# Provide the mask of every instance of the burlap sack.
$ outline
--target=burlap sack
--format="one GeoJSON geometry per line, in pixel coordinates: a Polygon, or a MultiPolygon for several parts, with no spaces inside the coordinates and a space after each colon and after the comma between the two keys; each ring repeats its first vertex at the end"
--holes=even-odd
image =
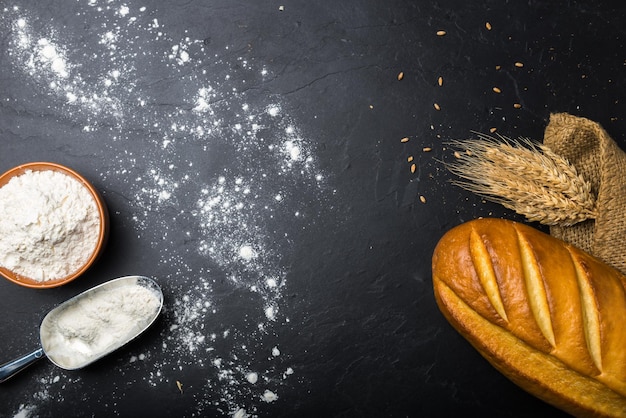
{"type": "Polygon", "coordinates": [[[569,227],[555,226],[550,228],[551,235],[570,243],[599,258],[626,274],[626,155],[599,124],[590,120],[564,113],[552,114],[544,135],[544,144],[554,151],[567,159],[592,186],[592,190],[597,200],[596,219],[585,221],[569,227]]]}

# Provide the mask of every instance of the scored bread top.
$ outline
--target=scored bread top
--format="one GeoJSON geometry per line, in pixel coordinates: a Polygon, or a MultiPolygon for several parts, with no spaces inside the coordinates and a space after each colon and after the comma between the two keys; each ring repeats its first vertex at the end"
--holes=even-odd
{"type": "MultiPolygon", "coordinates": [[[[453,302],[437,294],[440,285],[444,285],[466,304],[486,320],[506,330],[531,347],[556,358],[573,370],[597,380],[626,397],[626,287],[626,280],[621,273],[578,249],[527,225],[500,219],[480,219],[463,224],[449,231],[439,242],[433,256],[433,277],[438,302],[445,315],[450,309],[445,305],[453,302]]],[[[454,323],[454,317],[446,315],[456,328],[463,334],[464,323],[454,323]]],[[[494,355],[506,357],[506,347],[502,347],[503,352],[494,355]]]]}

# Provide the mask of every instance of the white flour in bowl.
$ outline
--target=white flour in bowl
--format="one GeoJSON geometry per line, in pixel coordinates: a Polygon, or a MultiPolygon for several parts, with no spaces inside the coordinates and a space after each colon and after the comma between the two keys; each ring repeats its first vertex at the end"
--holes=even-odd
{"type": "Polygon", "coordinates": [[[12,179],[0,189],[0,266],[18,274],[40,282],[59,279],[74,273],[86,263],[95,250],[99,236],[100,217],[95,200],[86,187],[75,179],[63,173],[51,170],[37,171],[28,170],[12,179]]]}

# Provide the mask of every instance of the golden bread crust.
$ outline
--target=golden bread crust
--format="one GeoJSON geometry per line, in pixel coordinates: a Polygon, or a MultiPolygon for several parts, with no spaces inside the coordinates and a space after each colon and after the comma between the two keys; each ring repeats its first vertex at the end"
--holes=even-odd
{"type": "Polygon", "coordinates": [[[543,400],[577,416],[626,416],[626,327],[622,325],[626,315],[625,277],[620,273],[591,256],[563,242],[526,225],[499,219],[480,219],[463,224],[446,233],[437,245],[433,257],[433,284],[437,303],[446,318],[491,364],[519,386],[543,400]]]}

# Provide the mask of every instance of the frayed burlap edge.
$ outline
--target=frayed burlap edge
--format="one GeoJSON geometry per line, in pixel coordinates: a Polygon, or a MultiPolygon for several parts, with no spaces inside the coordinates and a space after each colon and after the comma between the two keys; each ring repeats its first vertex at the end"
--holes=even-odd
{"type": "Polygon", "coordinates": [[[554,151],[567,159],[587,181],[591,183],[593,193],[597,199],[596,219],[585,221],[569,227],[555,226],[550,228],[551,235],[570,243],[595,256],[626,274],[626,155],[599,124],[588,119],[564,113],[552,114],[544,134],[544,144],[554,151]]]}

